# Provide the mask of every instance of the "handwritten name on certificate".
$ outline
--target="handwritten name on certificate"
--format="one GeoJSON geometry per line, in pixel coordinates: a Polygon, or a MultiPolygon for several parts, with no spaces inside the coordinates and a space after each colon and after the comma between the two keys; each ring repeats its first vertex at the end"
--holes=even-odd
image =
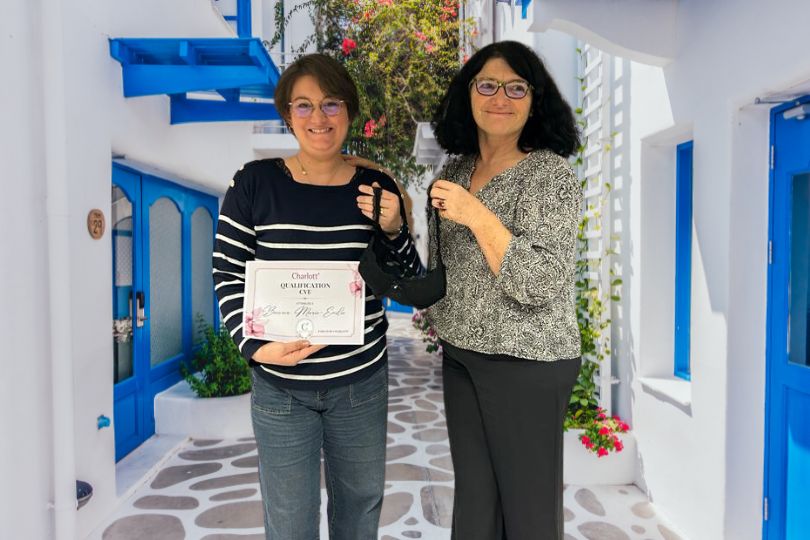
{"type": "Polygon", "coordinates": [[[336,344],[359,345],[364,343],[365,295],[365,285],[358,271],[358,263],[341,261],[248,261],[246,269],[246,282],[243,317],[243,332],[245,337],[271,341],[291,341],[305,339],[314,344],[336,344]]]}

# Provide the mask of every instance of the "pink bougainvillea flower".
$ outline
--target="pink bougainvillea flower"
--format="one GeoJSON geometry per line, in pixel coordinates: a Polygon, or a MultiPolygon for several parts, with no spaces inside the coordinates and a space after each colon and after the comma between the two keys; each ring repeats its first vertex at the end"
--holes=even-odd
{"type": "Polygon", "coordinates": [[[608,450],[603,447],[599,447],[597,451],[597,454],[600,458],[608,455],[609,454],[608,450]]]}
{"type": "Polygon", "coordinates": [[[457,12],[458,4],[453,1],[446,1],[444,6],[441,8],[442,14],[439,18],[443,21],[446,21],[452,18],[457,16],[457,12]]]}
{"type": "Polygon", "coordinates": [[[377,127],[377,123],[374,119],[370,119],[365,123],[364,130],[363,134],[365,138],[370,138],[375,135],[375,131],[377,127]]]}
{"type": "Polygon", "coordinates": [[[605,414],[603,413],[599,413],[596,418],[599,420],[603,420],[607,418],[605,414]]]}
{"type": "Polygon", "coordinates": [[[415,37],[421,41],[426,41],[428,38],[428,36],[422,32],[418,30],[414,32],[415,37]]]}
{"type": "Polygon", "coordinates": [[[344,56],[349,56],[354,49],[356,49],[357,45],[355,41],[349,38],[344,38],[341,47],[342,52],[344,56]]]}
{"type": "Polygon", "coordinates": [[[585,445],[586,446],[591,443],[591,441],[589,437],[585,435],[582,435],[580,439],[584,446],[585,445]]]}
{"type": "Polygon", "coordinates": [[[598,435],[609,435],[611,432],[610,428],[608,426],[604,426],[602,427],[601,427],[598,433],[600,434],[598,435]]]}
{"type": "Polygon", "coordinates": [[[614,447],[617,453],[622,451],[624,447],[622,442],[620,440],[616,440],[614,443],[614,447]]]}

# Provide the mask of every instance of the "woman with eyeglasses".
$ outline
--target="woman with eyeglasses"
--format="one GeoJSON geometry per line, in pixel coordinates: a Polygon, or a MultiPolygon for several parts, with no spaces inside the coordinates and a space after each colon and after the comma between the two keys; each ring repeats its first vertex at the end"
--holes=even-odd
{"type": "Polygon", "coordinates": [[[428,317],[442,342],[444,397],[455,482],[452,538],[460,540],[555,540],[563,538],[562,499],[562,427],[570,395],[580,367],[580,341],[574,299],[576,237],[581,207],[580,183],[566,159],[579,147],[579,135],[572,112],[537,54],[521,43],[506,41],[486,46],[470,58],[453,80],[435,115],[434,128],[438,143],[452,156],[430,189],[431,204],[439,209],[440,227],[443,258],[447,273],[447,295],[428,310],[428,317]]]}
{"type": "Polygon", "coordinates": [[[358,261],[372,234],[372,185],[382,187],[380,226],[416,270],[422,268],[406,224],[400,218],[401,197],[394,180],[375,169],[351,166],[339,155],[359,106],[356,87],[344,67],[334,59],[316,53],[300,58],[283,72],[275,93],[276,107],[301,146],[298,153],[286,159],[268,159],[250,162],[237,172],[222,202],[213,257],[215,285],[223,320],[242,354],[252,364],[252,421],[258,448],[260,484],[263,498],[266,538],[276,540],[311,540],[319,537],[320,467],[323,452],[329,534],[332,540],[376,540],[384,489],[387,401],[386,320],[381,302],[369,292],[365,293],[365,343],[358,346],[339,345],[315,346],[306,341],[266,342],[243,336],[244,273],[247,260],[323,260],[358,261]]]}

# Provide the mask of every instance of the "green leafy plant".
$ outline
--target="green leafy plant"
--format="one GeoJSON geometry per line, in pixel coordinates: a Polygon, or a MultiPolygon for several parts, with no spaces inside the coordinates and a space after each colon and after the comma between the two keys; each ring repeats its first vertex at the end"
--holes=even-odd
{"type": "Polygon", "coordinates": [[[205,339],[193,358],[190,366],[181,363],[181,373],[197,396],[204,398],[215,397],[223,397],[239,395],[249,392],[251,388],[250,366],[240,353],[224,325],[218,331],[212,326],[201,321],[200,326],[205,339]]]}
{"type": "Polygon", "coordinates": [[[360,97],[360,112],[350,131],[346,145],[348,151],[385,165],[406,187],[412,179],[422,178],[426,167],[417,165],[412,153],[417,122],[429,121],[451,79],[463,61],[459,48],[476,32],[473,22],[459,19],[459,0],[312,0],[299,4],[284,16],[276,12],[277,30],[269,46],[278,42],[284,29],[297,12],[310,13],[315,30],[293,53],[300,54],[312,48],[341,60],[356,83],[360,97]]]}
{"type": "MultiPolygon", "coordinates": [[[[590,429],[604,412],[599,406],[598,393],[595,377],[601,363],[607,356],[610,350],[609,334],[611,319],[605,316],[609,300],[616,302],[620,301],[619,289],[623,282],[611,268],[609,274],[610,284],[601,284],[590,276],[599,272],[603,262],[603,257],[612,255],[614,251],[608,248],[596,258],[590,251],[588,231],[598,230],[603,206],[609,203],[609,197],[613,186],[605,180],[603,192],[595,204],[590,204],[582,214],[577,233],[578,246],[575,275],[576,306],[577,318],[581,339],[582,365],[572,392],[564,425],[565,429],[576,428],[590,429]],[[594,227],[590,226],[594,219],[594,227]]],[[[574,163],[578,166],[583,165],[587,138],[577,150],[574,163]]],[[[578,124],[583,130],[587,122],[583,117],[583,103],[575,109],[578,124]]],[[[578,77],[582,90],[585,91],[585,77],[578,77]]],[[[613,146],[605,144],[602,152],[609,152],[613,146]]],[[[587,187],[587,179],[581,179],[583,192],[587,187]]],[[[578,54],[583,55],[582,49],[577,49],[578,54]]]]}

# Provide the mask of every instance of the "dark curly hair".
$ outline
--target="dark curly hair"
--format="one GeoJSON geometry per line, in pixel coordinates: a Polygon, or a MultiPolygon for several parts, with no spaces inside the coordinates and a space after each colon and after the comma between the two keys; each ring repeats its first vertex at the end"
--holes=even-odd
{"type": "Polygon", "coordinates": [[[452,80],[435,113],[432,124],[439,145],[450,154],[475,154],[479,153],[478,130],[471,111],[470,83],[489,59],[502,58],[521,77],[532,85],[532,101],[531,112],[518,141],[519,148],[525,152],[546,148],[563,157],[571,156],[580,145],[580,136],[571,107],[563,98],[541,59],[528,47],[516,41],[504,41],[491,44],[478,51],[468,60],[452,80]]]}

